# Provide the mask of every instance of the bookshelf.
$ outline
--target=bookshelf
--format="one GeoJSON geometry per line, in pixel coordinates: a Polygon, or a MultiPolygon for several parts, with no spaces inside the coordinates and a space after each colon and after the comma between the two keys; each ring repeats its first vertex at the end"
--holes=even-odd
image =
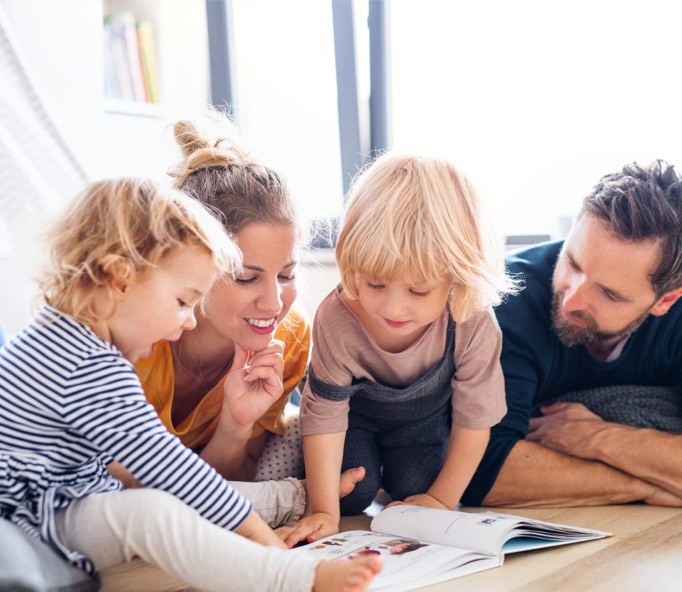
{"type": "Polygon", "coordinates": [[[149,19],[141,19],[136,13],[134,5],[104,3],[103,26],[103,55],[105,107],[118,113],[122,109],[121,104],[129,104],[123,112],[135,114],[135,107],[140,107],[139,114],[147,115],[156,113],[151,107],[161,104],[154,23],[149,19]]]}
{"type": "Polygon", "coordinates": [[[106,139],[102,145],[100,164],[101,176],[134,175],[163,179],[166,171],[178,157],[167,126],[179,118],[190,118],[204,111],[209,101],[209,62],[205,3],[197,0],[102,0],[101,24],[102,30],[102,109],[101,136],[106,139]],[[111,70],[107,76],[112,25],[122,39],[126,26],[129,37],[139,54],[127,63],[138,63],[137,77],[128,70],[130,87],[123,92],[111,92],[111,70]],[[147,33],[153,59],[151,93],[148,73],[144,68],[144,50],[141,33],[144,29],[147,33]]]}

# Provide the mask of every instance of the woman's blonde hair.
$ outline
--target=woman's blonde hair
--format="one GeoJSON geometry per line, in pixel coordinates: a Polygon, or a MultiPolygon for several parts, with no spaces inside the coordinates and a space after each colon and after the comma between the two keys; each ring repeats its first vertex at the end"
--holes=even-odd
{"type": "Polygon", "coordinates": [[[228,231],[235,235],[247,223],[254,222],[291,224],[297,228],[297,218],[294,205],[283,177],[271,169],[256,162],[247,150],[240,145],[234,125],[227,116],[212,110],[206,117],[197,121],[177,121],[173,127],[174,135],[183,157],[169,172],[175,187],[184,191],[217,213],[228,231]]]}
{"type": "Polygon", "coordinates": [[[73,200],[52,228],[50,234],[50,260],[40,282],[43,297],[48,304],[86,324],[106,318],[115,312],[115,299],[110,280],[114,278],[131,281],[158,265],[165,255],[179,246],[204,246],[219,272],[234,275],[240,268],[241,254],[218,220],[196,201],[179,191],[148,180],[129,178],[100,180],[91,184],[73,200]],[[108,311],[95,310],[95,292],[102,287],[108,298],[108,311]]]}
{"type": "Polygon", "coordinates": [[[337,242],[336,255],[344,289],[352,298],[357,298],[356,276],[359,272],[380,281],[395,281],[409,275],[410,280],[433,282],[446,279],[453,284],[448,306],[453,319],[459,323],[471,313],[498,304],[504,294],[515,291],[514,283],[505,273],[501,248],[496,247],[496,238],[482,212],[479,199],[467,179],[449,162],[434,158],[384,153],[356,177],[349,193],[347,206],[337,242]]]}

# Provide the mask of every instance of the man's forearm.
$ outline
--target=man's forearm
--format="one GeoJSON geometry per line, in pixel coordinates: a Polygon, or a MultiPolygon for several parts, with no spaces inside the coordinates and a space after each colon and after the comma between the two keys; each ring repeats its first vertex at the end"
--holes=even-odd
{"type": "Polygon", "coordinates": [[[605,421],[581,404],[575,403],[556,403],[542,409],[544,416],[531,419],[529,426],[530,430],[527,439],[546,448],[587,461],[597,461],[647,482],[677,498],[682,497],[682,435],[635,427],[605,421]]]}
{"type": "Polygon", "coordinates": [[[640,479],[656,485],[678,497],[682,497],[682,436],[649,429],[638,428],[612,423],[604,423],[601,429],[590,443],[591,457],[640,479]]]}
{"type": "Polygon", "coordinates": [[[581,506],[625,503],[644,500],[653,493],[654,488],[645,482],[630,475],[599,462],[585,460],[565,455],[522,439],[512,449],[503,466],[493,487],[484,500],[483,504],[493,506],[546,506],[581,506]]]}

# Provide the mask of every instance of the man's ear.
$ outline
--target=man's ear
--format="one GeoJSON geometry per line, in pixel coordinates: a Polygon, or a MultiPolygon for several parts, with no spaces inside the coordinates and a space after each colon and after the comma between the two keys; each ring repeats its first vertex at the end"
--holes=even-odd
{"type": "Polygon", "coordinates": [[[665,294],[656,302],[651,310],[651,314],[655,316],[661,316],[667,313],[672,306],[682,295],[682,286],[665,294]]]}

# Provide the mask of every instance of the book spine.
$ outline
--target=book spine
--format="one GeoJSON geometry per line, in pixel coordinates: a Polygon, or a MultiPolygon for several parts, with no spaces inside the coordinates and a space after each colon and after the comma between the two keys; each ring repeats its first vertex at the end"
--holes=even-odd
{"type": "Polygon", "coordinates": [[[140,52],[140,56],[145,84],[148,96],[148,101],[152,103],[159,103],[159,81],[156,55],[153,32],[151,23],[146,20],[140,22],[137,29],[140,52]]]}

